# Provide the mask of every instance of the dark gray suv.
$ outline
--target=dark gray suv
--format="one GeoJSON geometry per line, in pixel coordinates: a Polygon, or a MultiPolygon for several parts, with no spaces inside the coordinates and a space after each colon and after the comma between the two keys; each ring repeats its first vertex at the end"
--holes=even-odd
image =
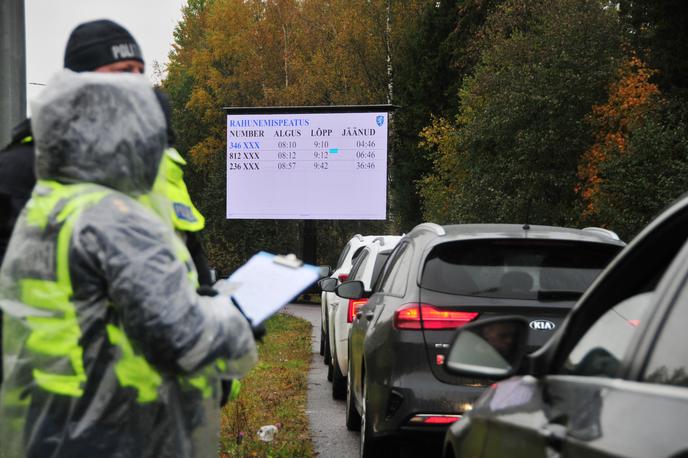
{"type": "Polygon", "coordinates": [[[505,315],[517,315],[527,318],[532,332],[528,345],[530,350],[542,346],[560,324],[576,300],[624,245],[613,232],[595,228],[579,230],[555,227],[510,225],[461,225],[441,226],[425,222],[416,227],[400,241],[386,264],[367,304],[359,310],[353,323],[350,338],[347,402],[347,428],[361,428],[361,455],[365,457],[395,454],[396,440],[388,441],[390,437],[420,433],[428,437],[438,433],[437,443],[441,444],[441,434],[467,410],[490,382],[451,375],[442,364],[456,329],[468,323],[505,315]]]}
{"type": "Polygon", "coordinates": [[[685,425],[688,418],[688,344],[688,197],[684,196],[647,226],[608,266],[576,305],[550,341],[536,353],[524,356],[527,334],[534,333],[525,322],[504,317],[490,323],[478,323],[459,330],[446,363],[449,369],[469,376],[502,379],[515,373],[519,376],[493,384],[475,404],[473,410],[449,428],[444,448],[444,457],[534,457],[555,456],[578,457],[687,457],[688,453],[685,425]],[[484,326],[512,329],[512,337],[509,343],[491,352],[494,340],[485,339],[484,326]],[[457,351],[467,347],[475,351],[457,351]],[[491,353],[499,358],[485,358],[491,353]],[[466,344],[473,339],[476,345],[466,344]]]}

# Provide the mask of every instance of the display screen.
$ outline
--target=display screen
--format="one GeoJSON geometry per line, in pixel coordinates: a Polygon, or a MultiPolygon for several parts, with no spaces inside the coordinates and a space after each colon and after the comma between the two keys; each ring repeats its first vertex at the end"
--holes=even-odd
{"type": "Polygon", "coordinates": [[[338,113],[242,114],[227,114],[227,219],[351,219],[386,220],[388,112],[338,113]]]}

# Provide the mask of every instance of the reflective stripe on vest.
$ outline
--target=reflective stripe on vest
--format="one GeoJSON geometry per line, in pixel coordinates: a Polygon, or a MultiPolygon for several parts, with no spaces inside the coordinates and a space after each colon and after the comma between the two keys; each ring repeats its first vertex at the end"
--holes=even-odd
{"type": "Polygon", "coordinates": [[[71,397],[80,397],[83,393],[83,384],[86,380],[83,362],[83,350],[79,344],[81,333],[74,304],[70,300],[73,293],[69,270],[69,243],[76,218],[84,207],[97,203],[110,192],[85,185],[74,185],[67,187],[54,182],[43,181],[40,185],[52,191],[44,197],[37,193],[28,207],[29,221],[45,229],[52,212],[60,201],[68,199],[55,218],[56,223],[61,224],[56,243],[56,281],[52,281],[26,278],[20,280],[20,296],[23,303],[52,312],[54,316],[30,316],[26,318],[31,331],[27,341],[27,348],[38,356],[37,360],[43,368],[34,368],[32,374],[38,386],[47,391],[71,397]],[[44,370],[48,366],[50,371],[44,370]]]}
{"type": "Polygon", "coordinates": [[[205,219],[192,202],[186,185],[183,179],[183,167],[187,163],[175,148],[167,148],[162,157],[158,173],[152,192],[166,197],[167,201],[163,203],[168,207],[164,209],[154,209],[165,218],[165,213],[169,214],[175,229],[181,231],[194,232],[202,230],[205,225],[205,219]]]}
{"type": "Polygon", "coordinates": [[[120,347],[123,355],[115,367],[115,372],[119,382],[122,386],[136,388],[138,395],[136,400],[140,403],[145,403],[153,401],[157,399],[157,389],[162,382],[162,378],[148,363],[142,356],[136,355],[130,342],[125,333],[118,327],[111,324],[107,324],[107,331],[110,342],[114,345],[120,347]]]}

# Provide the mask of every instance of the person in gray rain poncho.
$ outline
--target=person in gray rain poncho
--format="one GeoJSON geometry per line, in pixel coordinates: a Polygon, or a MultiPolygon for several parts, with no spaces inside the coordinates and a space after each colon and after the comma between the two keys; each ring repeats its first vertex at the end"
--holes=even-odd
{"type": "Polygon", "coordinates": [[[5,314],[4,333],[5,379],[0,392],[0,457],[184,457],[217,455],[219,376],[242,377],[256,362],[256,349],[251,326],[227,296],[201,297],[194,291],[193,266],[182,242],[150,211],[134,199],[151,188],[165,144],[165,120],[147,78],[137,75],[76,73],[66,70],[56,76],[32,106],[38,182],[30,200],[20,215],[0,273],[0,306],[5,314]]]}

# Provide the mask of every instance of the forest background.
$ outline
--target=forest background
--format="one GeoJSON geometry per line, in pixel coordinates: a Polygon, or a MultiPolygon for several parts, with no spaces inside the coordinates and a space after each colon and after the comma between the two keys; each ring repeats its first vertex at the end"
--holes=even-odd
{"type": "MultiPolygon", "coordinates": [[[[212,265],[226,275],[258,250],[302,253],[304,221],[262,220],[229,220],[225,219],[226,151],[225,114],[221,107],[380,104],[390,103],[399,106],[391,121],[389,166],[388,217],[386,221],[316,221],[317,263],[333,264],[346,241],[354,234],[404,233],[420,222],[455,223],[498,222],[607,227],[629,241],[652,217],[688,189],[688,7],[683,0],[438,0],[188,0],[175,33],[175,43],[162,87],[171,97],[178,149],[190,159],[187,180],[193,200],[208,220],[203,239],[212,265]]],[[[347,195],[330,195],[333,208],[347,195]]]]}

